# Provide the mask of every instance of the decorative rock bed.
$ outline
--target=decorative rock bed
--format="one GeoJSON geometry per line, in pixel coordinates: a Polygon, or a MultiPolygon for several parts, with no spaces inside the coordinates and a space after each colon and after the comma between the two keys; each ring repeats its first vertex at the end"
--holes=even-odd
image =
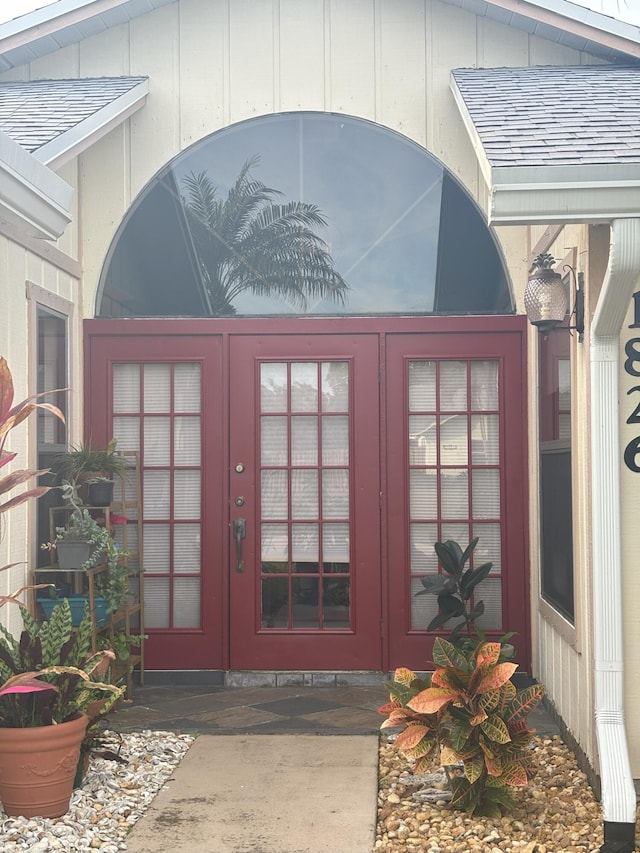
{"type": "Polygon", "coordinates": [[[111,738],[103,747],[118,752],[128,762],[124,764],[100,758],[92,758],[82,787],[74,791],[68,813],[57,819],[7,817],[0,811],[0,850],[4,853],[27,851],[31,853],[47,853],[51,851],[72,851],[76,853],[115,853],[126,849],[126,836],[189,749],[195,737],[168,732],[144,731],[111,738]]]}
{"type": "Polygon", "coordinates": [[[596,853],[603,843],[601,810],[583,772],[578,767],[574,756],[559,737],[540,737],[533,748],[539,773],[526,788],[517,789],[515,795],[520,805],[514,813],[498,820],[481,817],[470,817],[463,812],[448,810],[444,797],[437,798],[433,793],[442,782],[437,775],[427,780],[411,775],[408,760],[383,737],[380,746],[378,812],[375,850],[387,853],[596,853]]]}

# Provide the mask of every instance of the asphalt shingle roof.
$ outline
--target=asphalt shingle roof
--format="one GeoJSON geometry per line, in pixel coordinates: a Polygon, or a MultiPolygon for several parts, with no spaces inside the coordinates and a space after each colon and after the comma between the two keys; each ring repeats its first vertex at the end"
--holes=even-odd
{"type": "Polygon", "coordinates": [[[56,80],[43,80],[0,83],[0,129],[31,153],[77,125],[114,101],[147,79],[141,76],[131,77],[114,77],[56,80]]]}
{"type": "Polygon", "coordinates": [[[589,66],[471,69],[455,69],[453,76],[478,134],[490,165],[497,167],[640,163],[640,66],[589,66]]]}

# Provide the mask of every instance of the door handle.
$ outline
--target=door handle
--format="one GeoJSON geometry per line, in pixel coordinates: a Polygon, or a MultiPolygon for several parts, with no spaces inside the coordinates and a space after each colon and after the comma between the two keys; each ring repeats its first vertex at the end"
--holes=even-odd
{"type": "Polygon", "coordinates": [[[244,561],[242,557],[242,543],[246,535],[246,520],[243,518],[236,518],[233,522],[233,533],[235,541],[236,557],[236,572],[240,573],[244,572],[244,561]]]}

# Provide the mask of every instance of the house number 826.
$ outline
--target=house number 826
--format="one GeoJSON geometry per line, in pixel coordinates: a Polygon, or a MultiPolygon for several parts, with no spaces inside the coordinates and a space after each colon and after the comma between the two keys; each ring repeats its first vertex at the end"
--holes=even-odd
{"type": "MultiPolygon", "coordinates": [[[[626,358],[624,365],[625,372],[634,377],[640,377],[640,338],[630,338],[625,345],[626,358]]],[[[624,452],[624,461],[626,466],[635,473],[640,473],[640,436],[635,436],[627,445],[624,452]]],[[[640,328],[640,291],[633,294],[634,310],[634,321],[628,328],[640,328]]],[[[640,403],[638,403],[626,420],[627,424],[640,424],[640,403]]],[[[640,385],[635,385],[627,390],[627,396],[640,391],[640,385]]]]}

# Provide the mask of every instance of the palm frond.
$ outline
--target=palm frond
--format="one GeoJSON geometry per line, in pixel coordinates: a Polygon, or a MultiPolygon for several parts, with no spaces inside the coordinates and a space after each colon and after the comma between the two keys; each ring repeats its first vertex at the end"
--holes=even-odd
{"type": "Polygon", "coordinates": [[[257,156],[246,161],[224,202],[218,197],[218,190],[205,172],[184,177],[185,194],[183,201],[189,222],[203,282],[208,291],[214,316],[234,315],[233,300],[243,292],[284,299],[288,302],[303,309],[307,308],[311,299],[331,298],[339,302],[345,302],[348,285],[335,269],[328,246],[315,231],[328,225],[318,206],[302,202],[274,203],[281,192],[251,177],[251,169],[260,163],[257,156]]]}

